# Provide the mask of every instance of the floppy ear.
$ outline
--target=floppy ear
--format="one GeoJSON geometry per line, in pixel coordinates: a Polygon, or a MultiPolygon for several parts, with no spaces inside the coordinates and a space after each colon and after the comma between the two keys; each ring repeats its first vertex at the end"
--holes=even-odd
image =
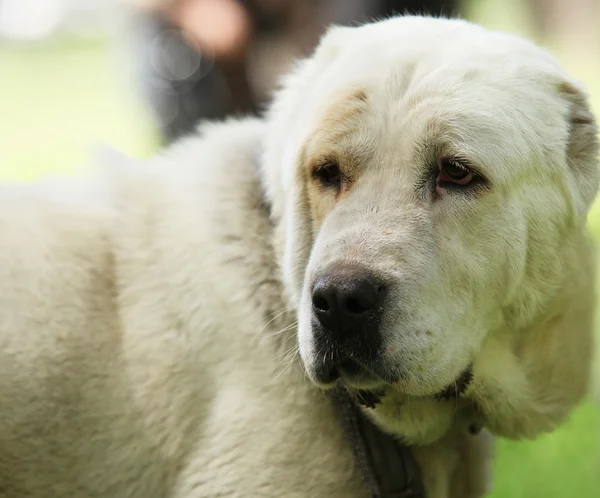
{"type": "Polygon", "coordinates": [[[353,28],[333,26],[326,33],[311,56],[298,62],[294,70],[283,77],[266,116],[269,141],[265,146],[261,167],[264,186],[276,217],[283,215],[283,204],[286,190],[290,188],[296,160],[306,131],[306,119],[301,120],[302,112],[310,98],[311,90],[319,76],[336,57],[340,49],[351,35],[353,28]]]}
{"type": "Polygon", "coordinates": [[[598,130],[594,116],[591,110],[585,93],[574,82],[565,82],[558,85],[561,96],[568,102],[569,108],[568,116],[569,132],[569,140],[567,146],[567,157],[568,165],[573,176],[575,190],[581,200],[577,205],[579,213],[587,213],[597,193],[599,179],[598,160],[599,147],[597,134],[598,130]]]}
{"type": "Polygon", "coordinates": [[[531,327],[525,330],[505,331],[487,339],[474,366],[474,381],[469,391],[483,416],[484,423],[493,433],[512,439],[533,438],[542,433],[552,431],[565,420],[573,409],[588,393],[594,347],[593,343],[595,304],[595,278],[594,265],[595,253],[585,246],[578,269],[571,277],[575,280],[562,297],[549,306],[550,311],[531,327]]]}
{"type": "MultiPolygon", "coordinates": [[[[483,413],[486,425],[495,433],[510,438],[531,438],[553,429],[567,417],[575,405],[585,397],[591,375],[595,308],[595,268],[596,252],[587,237],[584,223],[576,223],[560,242],[561,271],[550,302],[540,303],[538,314],[531,323],[523,324],[516,320],[510,330],[504,330],[486,339],[474,366],[474,381],[470,393],[483,413]]],[[[561,97],[568,103],[567,119],[569,132],[566,145],[566,156],[569,173],[568,184],[577,213],[583,222],[595,197],[598,186],[598,141],[595,121],[584,94],[573,83],[562,83],[559,87],[561,97]]]]}
{"type": "Polygon", "coordinates": [[[300,295],[305,269],[308,263],[313,242],[312,226],[303,177],[300,173],[301,153],[304,142],[310,131],[313,116],[306,112],[306,108],[310,106],[311,93],[320,75],[336,57],[341,47],[347,45],[354,28],[333,26],[326,34],[312,56],[300,62],[294,71],[284,78],[281,86],[267,115],[269,140],[265,147],[261,166],[263,186],[271,205],[273,220],[277,227],[277,248],[280,258],[282,251],[285,262],[283,266],[285,287],[292,292],[292,300],[297,303],[300,295]]]}

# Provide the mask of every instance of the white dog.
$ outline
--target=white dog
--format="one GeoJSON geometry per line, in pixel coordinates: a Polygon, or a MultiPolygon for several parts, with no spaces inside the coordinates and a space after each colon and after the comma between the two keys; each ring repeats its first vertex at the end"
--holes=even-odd
{"type": "Polygon", "coordinates": [[[593,118],[579,88],[547,54],[526,41],[460,21],[405,16],[355,28],[331,28],[317,50],[287,78],[267,117],[211,125],[142,164],[111,154],[103,159],[109,166],[96,176],[0,190],[0,495],[4,497],[368,497],[327,390],[336,383],[374,408],[362,408],[381,428],[412,444],[428,498],[480,496],[488,485],[489,437],[467,433],[472,424],[509,438],[530,438],[556,427],[585,394],[591,360],[594,298],[594,256],[585,234],[586,214],[598,188],[597,143],[593,118]]]}

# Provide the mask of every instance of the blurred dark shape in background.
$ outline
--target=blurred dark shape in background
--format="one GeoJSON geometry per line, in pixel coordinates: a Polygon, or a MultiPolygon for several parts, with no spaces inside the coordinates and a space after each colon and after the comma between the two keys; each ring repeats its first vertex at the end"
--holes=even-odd
{"type": "Polygon", "coordinates": [[[257,112],[268,99],[280,75],[289,69],[293,60],[310,53],[329,23],[351,24],[401,13],[453,16],[458,13],[458,0],[155,0],[129,0],[134,9],[138,78],[142,86],[144,95],[155,115],[164,140],[169,142],[191,131],[200,119],[218,119],[234,114],[257,112]]]}
{"type": "Polygon", "coordinates": [[[532,19],[536,28],[545,40],[554,36],[567,52],[576,53],[581,51],[584,46],[591,56],[599,55],[600,41],[600,31],[599,27],[600,15],[600,0],[527,0],[532,13],[532,19]]]}

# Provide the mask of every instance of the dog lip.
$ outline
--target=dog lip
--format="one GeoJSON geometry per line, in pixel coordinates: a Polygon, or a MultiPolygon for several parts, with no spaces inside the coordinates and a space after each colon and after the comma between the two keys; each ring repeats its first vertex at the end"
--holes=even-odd
{"type": "Polygon", "coordinates": [[[347,358],[342,361],[339,365],[339,369],[346,373],[351,375],[353,374],[357,374],[365,369],[359,363],[351,358],[347,358]]]}
{"type": "Polygon", "coordinates": [[[322,364],[319,368],[315,369],[313,376],[313,379],[316,384],[325,389],[334,387],[340,376],[340,371],[337,365],[333,364],[329,365],[322,364]]]}
{"type": "Polygon", "coordinates": [[[353,389],[364,389],[369,390],[376,387],[380,388],[386,385],[393,385],[398,380],[398,376],[392,373],[385,368],[384,364],[376,359],[366,359],[359,356],[354,352],[350,353],[345,351],[335,350],[323,355],[322,360],[316,363],[313,368],[311,377],[316,384],[325,389],[331,388],[338,382],[353,389]]]}
{"type": "Polygon", "coordinates": [[[469,387],[473,379],[473,369],[472,365],[470,365],[461,372],[454,382],[445,387],[442,391],[438,392],[435,396],[438,401],[445,400],[450,400],[459,398],[469,387]]]}
{"type": "Polygon", "coordinates": [[[358,389],[371,390],[375,388],[379,388],[389,383],[382,375],[360,362],[352,359],[346,359],[340,363],[338,368],[340,376],[341,383],[354,389],[358,389]]]}
{"type": "MultiPolygon", "coordinates": [[[[367,363],[352,356],[345,356],[338,357],[317,369],[315,381],[321,388],[328,389],[333,387],[338,383],[352,390],[358,390],[371,391],[382,388],[387,385],[399,387],[403,380],[403,376],[394,375],[382,370],[381,366],[376,363],[367,363]]],[[[473,375],[471,364],[458,375],[454,381],[436,393],[422,394],[428,397],[432,396],[439,401],[453,400],[462,396],[471,384],[473,375]]]]}

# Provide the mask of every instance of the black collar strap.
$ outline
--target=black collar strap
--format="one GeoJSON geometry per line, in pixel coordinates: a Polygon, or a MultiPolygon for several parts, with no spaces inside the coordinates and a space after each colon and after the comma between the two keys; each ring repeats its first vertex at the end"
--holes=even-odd
{"type": "Polygon", "coordinates": [[[362,476],[371,498],[425,498],[418,468],[409,449],[392,436],[384,433],[378,428],[364,415],[345,389],[337,388],[333,392],[333,399],[345,433],[348,440],[352,446],[356,465],[362,476]]]}

